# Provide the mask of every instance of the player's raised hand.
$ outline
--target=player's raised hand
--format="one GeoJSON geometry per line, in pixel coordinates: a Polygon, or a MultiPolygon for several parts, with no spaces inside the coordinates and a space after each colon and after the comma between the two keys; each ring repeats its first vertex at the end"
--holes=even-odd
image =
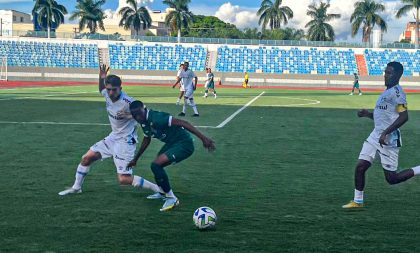
{"type": "Polygon", "coordinates": [[[215,144],[215,142],[211,139],[207,137],[205,137],[202,139],[203,145],[207,150],[208,150],[212,152],[213,151],[216,149],[215,144]]]}
{"type": "Polygon", "coordinates": [[[110,69],[110,67],[109,67],[105,64],[102,65],[98,68],[100,69],[100,73],[99,74],[101,79],[105,79],[110,69]]]}
{"type": "Polygon", "coordinates": [[[365,109],[362,109],[358,111],[358,117],[368,117],[370,113],[369,112],[369,111],[365,109]]]}

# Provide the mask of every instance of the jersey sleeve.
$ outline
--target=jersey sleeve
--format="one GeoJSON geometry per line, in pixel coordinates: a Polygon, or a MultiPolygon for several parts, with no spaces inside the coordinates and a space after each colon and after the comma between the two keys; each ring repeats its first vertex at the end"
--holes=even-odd
{"type": "Polygon", "coordinates": [[[162,129],[164,129],[170,127],[172,124],[172,117],[170,114],[163,112],[156,112],[153,116],[151,123],[156,127],[162,129]]]}
{"type": "Polygon", "coordinates": [[[106,98],[108,94],[107,95],[107,91],[105,87],[104,89],[101,90],[101,95],[106,98]]]}
{"type": "Polygon", "coordinates": [[[397,88],[395,90],[395,104],[397,112],[399,113],[407,110],[408,107],[407,106],[406,94],[401,90],[397,88]]]}

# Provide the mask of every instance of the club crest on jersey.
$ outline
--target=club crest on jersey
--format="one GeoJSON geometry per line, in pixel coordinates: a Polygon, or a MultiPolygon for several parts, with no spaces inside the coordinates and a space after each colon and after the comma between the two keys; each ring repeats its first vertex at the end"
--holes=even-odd
{"type": "Polygon", "coordinates": [[[377,109],[383,110],[387,110],[388,106],[389,105],[377,105],[376,108],[377,109]]]}

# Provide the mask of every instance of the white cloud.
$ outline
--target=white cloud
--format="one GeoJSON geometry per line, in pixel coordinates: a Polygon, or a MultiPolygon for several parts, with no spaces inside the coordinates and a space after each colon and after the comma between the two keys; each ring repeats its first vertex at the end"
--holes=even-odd
{"type": "Polygon", "coordinates": [[[235,24],[239,29],[248,28],[258,27],[258,18],[256,14],[257,9],[253,10],[247,10],[237,5],[232,5],[229,1],[220,6],[214,15],[223,21],[228,23],[235,24]]]}
{"type": "MultiPolygon", "coordinates": [[[[331,7],[328,12],[341,14],[341,18],[330,22],[335,30],[337,40],[343,41],[361,41],[361,32],[354,38],[351,37],[351,28],[350,19],[351,15],[354,10],[354,5],[358,0],[330,0],[331,7]]],[[[256,14],[258,8],[251,9],[249,8],[244,8],[238,5],[232,5],[229,1],[220,6],[214,15],[223,21],[234,24],[241,29],[249,27],[258,27],[258,18],[256,14]]],[[[398,40],[400,35],[404,30],[408,21],[412,21],[414,15],[410,14],[400,19],[395,19],[395,14],[401,5],[400,0],[393,0],[391,1],[382,1],[386,8],[384,12],[380,14],[388,23],[388,32],[384,34],[384,40],[393,42],[398,40]]],[[[283,0],[283,6],[288,6],[294,11],[294,18],[289,21],[288,27],[296,28],[305,30],[305,25],[311,20],[306,14],[308,6],[313,3],[319,3],[319,0],[283,0]]]]}
{"type": "Polygon", "coordinates": [[[33,2],[33,0],[0,0],[0,3],[5,4],[19,3],[24,2],[33,2]]]}

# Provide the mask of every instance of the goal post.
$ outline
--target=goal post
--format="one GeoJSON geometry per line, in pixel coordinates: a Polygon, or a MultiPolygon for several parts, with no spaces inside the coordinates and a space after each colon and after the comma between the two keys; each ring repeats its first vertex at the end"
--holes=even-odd
{"type": "Polygon", "coordinates": [[[7,81],[8,79],[8,69],[7,58],[6,56],[2,56],[1,58],[0,56],[0,81],[7,81]]]}

